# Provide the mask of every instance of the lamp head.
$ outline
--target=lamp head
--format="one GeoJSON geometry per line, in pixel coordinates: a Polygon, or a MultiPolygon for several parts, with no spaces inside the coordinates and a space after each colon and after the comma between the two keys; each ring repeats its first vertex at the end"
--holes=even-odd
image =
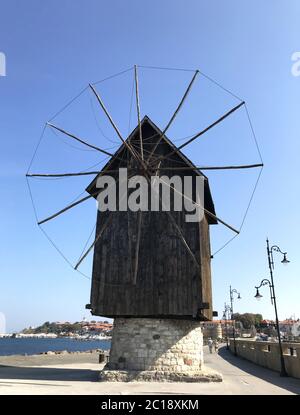
{"type": "Polygon", "coordinates": [[[284,257],[282,261],[280,262],[286,265],[287,264],[290,262],[287,258],[286,255],[287,257],[287,253],[282,254],[284,255],[284,257]]]}
{"type": "Polygon", "coordinates": [[[237,299],[241,299],[242,298],[239,292],[238,295],[237,299]]]}
{"type": "Polygon", "coordinates": [[[263,297],[260,293],[258,288],[256,288],[256,293],[255,297],[258,301],[259,300],[263,297]]]}

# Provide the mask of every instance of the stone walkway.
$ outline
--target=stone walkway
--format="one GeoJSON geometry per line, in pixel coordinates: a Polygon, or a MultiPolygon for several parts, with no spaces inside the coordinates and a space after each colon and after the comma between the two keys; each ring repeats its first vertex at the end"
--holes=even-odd
{"type": "Polygon", "coordinates": [[[189,394],[202,395],[225,394],[235,395],[242,394],[250,395],[265,394],[279,395],[292,394],[300,394],[300,379],[286,378],[281,378],[277,373],[258,366],[252,363],[233,356],[224,347],[219,349],[219,354],[209,354],[205,347],[205,362],[208,367],[222,373],[224,382],[218,383],[164,383],[146,382],[140,383],[136,382],[124,383],[97,382],[99,370],[102,366],[97,363],[97,355],[90,354],[71,355],[57,359],[57,356],[45,356],[23,357],[0,357],[0,394],[48,394],[52,395],[63,394],[96,394],[100,395],[117,394],[123,395],[132,394],[189,394]]]}

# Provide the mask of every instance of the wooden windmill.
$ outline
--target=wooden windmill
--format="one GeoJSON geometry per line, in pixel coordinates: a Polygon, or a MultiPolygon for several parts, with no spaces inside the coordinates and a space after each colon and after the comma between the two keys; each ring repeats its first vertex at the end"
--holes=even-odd
{"type": "MultiPolygon", "coordinates": [[[[184,218],[185,212],[164,211],[130,212],[98,212],[96,235],[101,235],[95,244],[94,255],[91,304],[87,307],[91,308],[92,314],[110,317],[151,317],[176,318],[180,317],[208,319],[212,319],[212,305],[210,263],[209,225],[217,222],[207,179],[205,185],[205,209],[212,213],[199,223],[185,223],[184,218]]],[[[155,156],[155,160],[175,150],[174,154],[160,162],[160,172],[166,177],[187,175],[187,168],[193,176],[201,174],[185,156],[177,150],[147,116],[146,116],[127,139],[133,149],[139,150],[140,131],[142,135],[143,154],[150,155],[158,140],[162,136],[159,149],[155,156]]],[[[132,153],[123,145],[103,169],[101,174],[118,171],[120,167],[131,165],[132,153]]],[[[86,190],[91,194],[97,197],[96,178],[86,190]]],[[[128,173],[141,172],[141,168],[137,165],[130,169],[128,173]]]]}
{"type": "Polygon", "coordinates": [[[76,270],[89,253],[94,249],[91,300],[87,307],[95,315],[111,317],[183,318],[188,319],[208,320],[212,319],[211,259],[209,226],[220,223],[236,233],[238,231],[216,216],[208,180],[202,171],[216,169],[234,169],[259,167],[263,164],[235,166],[195,166],[181,151],[182,149],[228,117],[244,105],[243,101],[206,128],[196,134],[177,148],[166,136],[167,132],[183,104],[199,72],[195,72],[180,102],[166,126],[161,130],[146,115],[141,121],[140,114],[137,67],[134,66],[137,116],[137,126],[128,138],[124,138],[115,124],[104,103],[94,85],[89,86],[121,142],[121,147],[113,154],[88,143],[75,135],[53,124],[47,125],[80,143],[112,157],[101,171],[78,173],[48,174],[27,174],[31,177],[38,176],[54,177],[84,175],[90,174],[96,176],[86,190],[88,195],[38,223],[42,224],[50,220],[92,197],[96,199],[100,191],[96,185],[99,176],[107,174],[117,178],[119,168],[127,168],[129,177],[135,174],[143,175],[148,182],[153,175],[170,177],[176,175],[182,177],[188,174],[193,177],[200,176],[204,178],[204,216],[202,222],[188,223],[184,221],[184,212],[172,211],[115,211],[98,212],[95,240],[75,266],[76,270]]]}
{"type": "MultiPolygon", "coordinates": [[[[98,198],[102,191],[97,182],[107,174],[117,182],[120,170],[127,169],[126,187],[132,177],[140,176],[151,186],[153,177],[169,189],[171,197],[178,193],[182,199],[187,197],[170,184],[174,176],[184,179],[189,176],[195,184],[200,177],[203,183],[204,203],[199,203],[196,185],[188,196],[193,205],[201,209],[203,216],[201,221],[185,222],[185,210],[175,210],[175,201],[170,203],[170,209],[165,209],[164,202],[158,191],[158,209],[144,209],[131,210],[120,208],[121,198],[117,209],[98,210],[95,237],[93,242],[75,265],[76,270],[92,250],[94,250],[91,299],[87,307],[95,315],[115,318],[109,362],[105,370],[101,372],[100,378],[104,380],[151,380],[200,381],[208,377],[202,370],[203,360],[202,333],[200,320],[211,320],[213,315],[211,277],[210,225],[220,223],[235,233],[240,232],[216,216],[208,180],[202,171],[218,169],[240,169],[262,167],[262,163],[236,166],[196,166],[180,151],[246,104],[242,101],[214,122],[177,147],[165,135],[181,108],[199,72],[195,72],[180,102],[166,126],[161,130],[146,115],[141,121],[140,114],[137,67],[134,66],[137,118],[137,126],[128,137],[124,138],[114,122],[94,84],[89,87],[121,142],[120,148],[113,154],[52,123],[47,126],[91,149],[110,156],[110,160],[101,171],[89,171],[74,173],[42,174],[28,173],[29,177],[54,177],[94,175],[94,179],[86,189],[87,195],[50,216],[38,222],[39,226],[89,199],[98,198]]],[[[209,380],[222,380],[217,376],[210,376],[209,380]]]]}

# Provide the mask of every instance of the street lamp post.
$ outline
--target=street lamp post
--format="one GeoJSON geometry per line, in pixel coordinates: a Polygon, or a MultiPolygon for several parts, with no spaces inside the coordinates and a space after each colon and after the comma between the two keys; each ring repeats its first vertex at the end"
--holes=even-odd
{"type": "Polygon", "coordinates": [[[224,307],[223,318],[225,321],[226,338],[226,349],[229,350],[228,333],[228,325],[227,323],[230,310],[230,306],[225,303],[224,307]]]}
{"type": "Polygon", "coordinates": [[[237,356],[236,342],[235,329],[235,323],[233,317],[233,308],[234,294],[237,294],[237,299],[241,299],[240,293],[235,289],[232,289],[231,285],[230,288],[230,307],[231,317],[233,329],[233,333],[234,349],[234,355],[237,356]]]}
{"type": "Polygon", "coordinates": [[[263,297],[262,296],[259,291],[259,287],[260,288],[265,285],[268,285],[270,289],[271,302],[274,307],[275,312],[276,326],[278,338],[280,357],[281,368],[280,375],[284,377],[284,376],[288,376],[285,366],[284,357],[282,347],[280,332],[279,323],[276,300],[274,283],[273,279],[274,261],[273,256],[273,252],[280,252],[283,256],[281,263],[286,264],[290,262],[287,258],[287,252],[282,252],[280,248],[276,245],[274,245],[270,248],[269,244],[269,240],[267,238],[267,250],[268,262],[270,274],[270,279],[263,279],[260,284],[260,285],[255,287],[256,289],[256,293],[255,298],[259,300],[263,297]]]}

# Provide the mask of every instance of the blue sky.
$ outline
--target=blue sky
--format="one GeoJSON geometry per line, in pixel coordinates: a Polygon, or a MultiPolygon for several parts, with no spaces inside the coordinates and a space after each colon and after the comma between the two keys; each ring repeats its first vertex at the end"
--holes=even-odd
{"type": "MultiPolygon", "coordinates": [[[[52,247],[36,224],[24,176],[44,125],[63,105],[90,82],[95,82],[137,64],[153,66],[200,69],[246,101],[265,162],[265,168],[241,235],[216,256],[212,262],[214,309],[222,313],[224,301],[228,301],[230,284],[241,292],[242,300],[234,303],[237,312],[261,312],[267,319],[274,316],[266,288],[263,300],[258,304],[254,298],[254,286],[268,274],[265,246],[265,237],[289,252],[291,263],[285,268],[280,263],[280,256],[276,257],[275,277],[280,317],[300,316],[299,295],[299,170],[299,108],[300,78],[291,74],[291,55],[300,49],[299,2],[274,0],[258,1],[137,1],[26,1],[1,1],[0,26],[0,51],[6,54],[8,76],[0,78],[1,183],[0,294],[0,310],[6,315],[8,332],[49,320],[77,320],[90,315],[84,307],[89,301],[90,281],[71,269],[52,247]]],[[[197,164],[259,162],[245,115],[242,111],[185,150],[186,154],[197,164]]],[[[191,77],[191,72],[159,71],[140,69],[141,113],[150,115],[159,126],[165,125],[191,77]]],[[[171,139],[178,140],[204,127],[237,103],[235,99],[201,77],[168,135],[171,139]]],[[[217,214],[234,225],[239,226],[258,172],[240,173],[223,172],[209,174],[217,214]]],[[[84,94],[56,118],[55,122],[85,136],[92,143],[107,148],[116,148],[116,139],[91,96],[84,94]]],[[[97,154],[71,147],[47,130],[32,168],[45,171],[67,171],[83,169],[105,159],[97,154]]],[[[95,218],[95,205],[91,202],[45,228],[67,255],[74,261],[93,227],[95,218]]],[[[33,190],[39,216],[51,213],[82,192],[89,179],[67,179],[58,181],[34,181],[33,190]]],[[[129,124],[132,72],[97,85],[124,135],[135,125],[134,112],[129,124]]],[[[221,245],[232,235],[219,226],[212,230],[213,251],[221,245]]],[[[89,273],[90,263],[88,259],[84,271],[89,273]]]]}

